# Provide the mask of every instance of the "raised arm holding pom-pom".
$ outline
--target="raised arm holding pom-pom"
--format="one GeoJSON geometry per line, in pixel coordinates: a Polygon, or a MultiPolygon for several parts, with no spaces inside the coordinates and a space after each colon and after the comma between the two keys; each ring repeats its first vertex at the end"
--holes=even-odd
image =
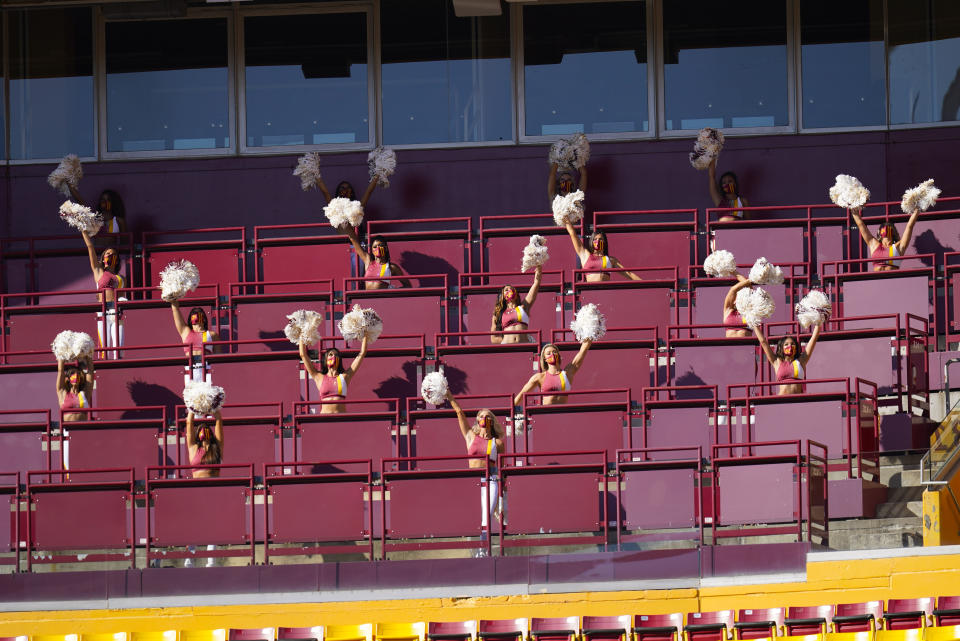
{"type": "MultiPolygon", "coordinates": [[[[335,197],[347,198],[349,200],[356,200],[355,191],[352,185],[349,181],[341,181],[337,186],[335,196],[332,196],[322,178],[323,177],[317,177],[317,185],[328,204],[335,197]]],[[[367,204],[379,181],[379,176],[374,176],[369,183],[360,201],[362,207],[366,208],[367,204]]]]}
{"type": "MultiPolygon", "coordinates": [[[[606,233],[602,231],[595,231],[590,238],[590,248],[585,247],[577,233],[576,229],[570,222],[566,222],[565,227],[570,238],[575,252],[581,264],[582,269],[586,271],[585,278],[587,282],[597,282],[609,280],[610,276],[609,269],[623,269],[623,265],[616,257],[608,255],[608,245],[606,233]]],[[[637,281],[642,280],[640,276],[630,271],[620,272],[628,279],[637,281]]]]}
{"type": "Polygon", "coordinates": [[[89,408],[91,404],[95,373],[93,362],[90,357],[79,359],[78,365],[67,364],[62,360],[58,360],[58,366],[56,388],[58,403],[62,413],[61,417],[62,421],[67,422],[89,420],[89,414],[82,412],[71,412],[70,410],[89,408]]]}
{"type": "Polygon", "coordinates": [[[783,383],[779,388],[778,395],[803,393],[804,389],[803,383],[794,383],[789,381],[802,381],[805,377],[805,368],[811,358],[821,330],[821,325],[817,324],[814,329],[803,350],[798,350],[798,342],[792,335],[781,338],[777,345],[776,352],[772,349],[760,326],[754,327],[754,332],[769,363],[773,367],[777,382],[783,383]]]}
{"type": "MultiPolygon", "coordinates": [[[[347,226],[341,229],[347,236],[357,255],[363,263],[367,280],[364,281],[365,289],[388,289],[392,281],[382,280],[383,277],[404,275],[404,272],[400,266],[390,261],[389,247],[386,240],[378,236],[371,237],[371,251],[367,252],[363,247],[354,229],[347,226]]],[[[400,279],[398,282],[404,287],[408,288],[412,286],[409,279],[400,279]]]]}
{"type": "Polygon", "coordinates": [[[738,292],[746,287],[750,287],[752,283],[746,278],[739,274],[735,274],[738,282],[729,289],[726,295],[723,303],[722,318],[722,322],[726,329],[725,337],[745,337],[749,336],[749,332],[736,308],[736,297],[738,292]]]}
{"type": "Polygon", "coordinates": [[[869,230],[861,217],[861,208],[850,210],[851,215],[869,252],[869,257],[876,261],[872,263],[874,271],[885,271],[898,269],[900,264],[896,261],[879,259],[903,256],[909,247],[914,227],[920,213],[918,208],[912,212],[901,237],[893,224],[888,222],[881,224],[878,230],[878,237],[874,236],[869,230]]]}
{"type": "MultiPolygon", "coordinates": [[[[102,215],[105,233],[124,233],[128,231],[125,215],[125,207],[119,194],[115,190],[106,189],[100,193],[96,210],[102,215]]],[[[77,204],[87,205],[75,187],[68,184],[72,198],[77,204]]]]}
{"type": "MultiPolygon", "coordinates": [[[[203,421],[196,427],[197,420],[192,410],[188,410],[186,420],[185,432],[190,464],[191,466],[208,465],[218,465],[222,462],[224,447],[223,421],[221,411],[217,410],[214,414],[214,422],[213,429],[203,421]]],[[[201,468],[192,470],[192,478],[210,478],[219,476],[219,469],[213,468],[201,468]]]]}
{"type": "MultiPolygon", "coordinates": [[[[321,401],[338,401],[345,400],[348,393],[348,385],[359,369],[368,351],[368,340],[365,335],[361,341],[360,350],[352,362],[349,368],[344,368],[340,351],[336,348],[330,348],[323,353],[319,372],[315,366],[308,353],[306,344],[302,340],[299,344],[300,356],[306,372],[314,382],[321,401]]],[[[334,402],[321,405],[321,414],[337,414],[346,412],[344,403],[334,402]]]]}
{"type": "Polygon", "coordinates": [[[742,220],[748,218],[740,208],[749,206],[747,200],[740,195],[738,178],[734,172],[730,171],[723,173],[718,181],[716,175],[716,157],[708,165],[708,177],[710,193],[715,207],[723,207],[736,208],[731,212],[725,212],[718,220],[723,221],[742,220]]]}

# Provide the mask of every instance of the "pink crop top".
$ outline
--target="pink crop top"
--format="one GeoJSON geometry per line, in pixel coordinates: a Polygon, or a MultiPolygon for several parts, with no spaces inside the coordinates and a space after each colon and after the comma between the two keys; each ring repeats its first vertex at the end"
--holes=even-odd
{"type": "Polygon", "coordinates": [[[334,377],[327,375],[322,375],[322,381],[319,388],[319,392],[321,400],[325,400],[331,398],[345,398],[348,392],[347,382],[345,374],[342,373],[334,377]]]}
{"type": "MultiPolygon", "coordinates": [[[[878,246],[870,255],[871,259],[881,259],[887,257],[893,258],[901,255],[896,244],[892,244],[888,247],[878,246]]],[[[895,269],[899,267],[898,262],[891,260],[879,262],[872,263],[876,266],[886,266],[895,269]]]]}
{"type": "Polygon", "coordinates": [[[572,387],[568,375],[564,370],[557,374],[545,373],[541,386],[541,392],[545,393],[550,392],[555,392],[570,391],[572,387]]]}
{"type": "Polygon", "coordinates": [[[473,440],[467,448],[467,452],[469,456],[481,456],[486,455],[492,460],[496,460],[497,454],[497,447],[495,439],[487,439],[475,434],[473,440]]]}
{"type": "Polygon", "coordinates": [[[739,312],[735,311],[735,310],[728,314],[727,314],[723,320],[723,325],[728,328],[735,329],[740,329],[746,326],[745,325],[739,312]]]}
{"type": "Polygon", "coordinates": [[[112,289],[116,289],[119,287],[123,287],[123,276],[112,272],[104,271],[97,280],[97,290],[112,289]]]}
{"type": "Polygon", "coordinates": [[[515,306],[517,307],[505,309],[501,315],[501,326],[504,329],[516,324],[529,324],[529,316],[522,306],[515,306]]]}
{"type": "Polygon", "coordinates": [[[80,391],[79,393],[67,392],[64,397],[63,401],[60,406],[61,410],[66,411],[76,409],[81,409],[90,407],[84,392],[80,391]]]}
{"type": "Polygon", "coordinates": [[[195,466],[200,465],[205,454],[205,448],[198,447],[193,455],[190,460],[190,465],[195,466]]]}
{"type": "Polygon", "coordinates": [[[591,254],[583,264],[583,268],[585,271],[596,272],[600,272],[604,270],[612,268],[612,263],[609,257],[605,255],[599,256],[595,254],[591,254]]]}
{"type": "Polygon", "coordinates": [[[803,367],[798,359],[789,362],[785,361],[781,361],[776,370],[777,382],[793,380],[803,380],[805,376],[803,367]]]}
{"type": "Polygon", "coordinates": [[[389,263],[383,264],[371,260],[366,269],[364,275],[368,279],[366,283],[373,283],[380,282],[389,287],[389,281],[383,280],[377,280],[377,277],[381,278],[392,276],[390,265],[389,263]]]}
{"type": "Polygon", "coordinates": [[[213,341],[213,333],[209,331],[193,331],[191,330],[187,337],[182,340],[184,347],[185,356],[190,356],[203,350],[203,344],[213,341]]]}

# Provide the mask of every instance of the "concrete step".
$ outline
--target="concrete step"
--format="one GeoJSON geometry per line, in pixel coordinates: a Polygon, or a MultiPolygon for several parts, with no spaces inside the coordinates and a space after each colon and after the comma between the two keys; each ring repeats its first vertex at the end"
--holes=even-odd
{"type": "Polygon", "coordinates": [[[922,522],[919,516],[894,518],[856,519],[841,521],[831,521],[830,526],[830,548],[837,550],[858,550],[923,546],[922,522]]]}
{"type": "Polygon", "coordinates": [[[921,499],[916,501],[887,502],[877,506],[876,514],[878,518],[922,517],[923,503],[921,499]]]}

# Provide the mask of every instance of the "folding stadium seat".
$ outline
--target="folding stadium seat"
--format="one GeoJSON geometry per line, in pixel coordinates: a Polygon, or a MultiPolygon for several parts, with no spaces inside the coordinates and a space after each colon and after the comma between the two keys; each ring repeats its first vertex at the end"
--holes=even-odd
{"type": "Polygon", "coordinates": [[[159,286],[161,272],[170,262],[187,259],[197,266],[202,284],[219,284],[222,293],[228,292],[230,283],[245,281],[245,229],[241,227],[225,227],[220,229],[147,231],[142,233],[143,253],[143,284],[146,288],[159,286]]]}
{"type": "Polygon", "coordinates": [[[618,616],[582,616],[581,631],[582,641],[629,641],[630,635],[631,618],[628,614],[618,616]]]}
{"type": "Polygon", "coordinates": [[[81,633],[79,641],[127,641],[129,635],[125,632],[117,632],[113,633],[81,633]]]}
{"type": "Polygon", "coordinates": [[[936,607],[933,612],[937,626],[960,626],[960,596],[941,596],[937,598],[936,607]]]}
{"type": "Polygon", "coordinates": [[[947,625],[949,626],[931,627],[924,630],[924,641],[956,641],[960,640],[960,625],[947,625]]]}
{"type": "Polygon", "coordinates": [[[688,613],[686,619],[687,623],[684,627],[686,641],[723,641],[730,639],[733,631],[735,614],[733,610],[723,610],[721,611],[688,613]]]}
{"type": "Polygon", "coordinates": [[[238,629],[231,628],[228,632],[227,641],[274,641],[276,629],[272,628],[238,629]]]}
{"type": "Polygon", "coordinates": [[[551,249],[550,269],[570,272],[579,266],[577,257],[570,246],[566,231],[556,226],[551,214],[535,214],[531,215],[512,215],[480,216],[481,271],[488,273],[514,272],[520,263],[523,249],[528,243],[530,236],[534,234],[544,236],[551,249]],[[562,250],[558,249],[561,245],[565,245],[562,250]]]}
{"type": "Polygon", "coordinates": [[[426,622],[415,622],[413,623],[380,623],[376,625],[375,634],[376,641],[425,641],[426,622]]]}
{"type": "Polygon", "coordinates": [[[79,634],[65,634],[63,635],[31,635],[31,641],[79,641],[79,634]]]}
{"type": "Polygon", "coordinates": [[[0,641],[29,641],[29,637],[26,635],[22,635],[20,636],[16,636],[0,637],[0,641]]]}
{"type": "Polygon", "coordinates": [[[780,629],[783,625],[785,612],[784,608],[769,608],[765,609],[740,609],[737,614],[737,621],[734,626],[736,639],[740,640],[759,639],[765,639],[778,636],[780,629]]]}
{"type": "MultiPolygon", "coordinates": [[[[302,281],[305,274],[321,274],[334,280],[339,286],[343,279],[352,276],[353,253],[347,236],[339,233],[326,222],[297,225],[254,226],[254,244],[257,260],[255,273],[257,281],[302,281]]],[[[304,291],[304,285],[290,284],[282,287],[286,291],[304,291]]]]}
{"type": "Polygon", "coordinates": [[[697,262],[695,254],[697,235],[697,210],[667,210],[663,211],[594,211],[594,230],[606,232],[611,252],[627,267],[676,266],[682,276],[686,277],[688,266],[697,262]]]}
{"type": "Polygon", "coordinates": [[[277,630],[277,641],[323,641],[323,633],[324,631],[322,626],[315,626],[311,627],[279,627],[277,630]]]}
{"type": "Polygon", "coordinates": [[[465,641],[475,639],[477,630],[477,622],[473,620],[468,621],[446,622],[429,622],[427,626],[427,633],[426,638],[430,641],[465,641]]]}
{"type": "Polygon", "coordinates": [[[833,631],[837,633],[858,632],[872,632],[880,628],[883,617],[883,601],[869,601],[856,603],[838,604],[832,618],[833,631]]]}
{"type": "Polygon", "coordinates": [[[531,641],[576,641],[579,628],[579,617],[573,616],[571,617],[562,617],[532,618],[530,621],[530,637],[531,641]]]}
{"type": "Polygon", "coordinates": [[[180,630],[178,641],[226,641],[227,629],[219,629],[189,630],[180,630]]]}
{"type": "Polygon", "coordinates": [[[454,395],[490,395],[517,392],[535,370],[541,345],[540,341],[510,344],[491,344],[486,336],[478,338],[488,341],[484,344],[463,344],[465,338],[471,338],[475,341],[478,337],[464,337],[460,334],[442,333],[436,336],[436,354],[439,366],[443,366],[454,395]]]}
{"type": "MultiPolygon", "coordinates": [[[[614,390],[595,392],[582,390],[569,392],[567,405],[536,405],[531,402],[538,399],[537,394],[528,394],[524,399],[524,409],[525,421],[523,433],[524,452],[561,452],[606,450],[608,461],[616,461],[616,450],[631,447],[630,412],[629,390],[614,390]]],[[[565,459],[562,455],[549,460],[558,461],[565,459]]],[[[539,464],[547,464],[548,458],[543,458],[539,464]]]]}
{"type": "Polygon", "coordinates": [[[517,619],[495,620],[480,620],[478,626],[478,638],[482,641],[525,641],[528,629],[528,621],[525,617],[517,619]]]}
{"type": "Polygon", "coordinates": [[[814,606],[792,607],[788,608],[784,622],[784,635],[794,637],[816,635],[822,636],[828,631],[834,611],[834,606],[830,605],[814,606]]]}
{"type": "Polygon", "coordinates": [[[913,599],[891,599],[887,601],[883,616],[884,622],[884,629],[889,631],[924,628],[930,623],[934,607],[934,598],[928,597],[913,599]]]}
{"type": "Polygon", "coordinates": [[[635,615],[633,623],[633,633],[635,641],[682,641],[683,613],[674,613],[661,615],[635,615]]]}
{"type": "Polygon", "coordinates": [[[325,626],[323,641],[373,641],[373,624],[367,623],[368,624],[348,625],[335,625],[325,626]]]}

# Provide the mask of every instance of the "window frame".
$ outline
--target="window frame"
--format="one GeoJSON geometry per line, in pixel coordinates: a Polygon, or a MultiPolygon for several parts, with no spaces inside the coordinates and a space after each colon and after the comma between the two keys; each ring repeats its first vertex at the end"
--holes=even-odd
{"type": "Polygon", "coordinates": [[[249,156],[300,154],[312,151],[328,151],[332,152],[368,150],[375,148],[379,139],[379,111],[375,109],[378,97],[375,93],[379,84],[379,49],[374,47],[374,3],[367,1],[332,3],[321,5],[285,5],[278,7],[237,7],[237,19],[235,32],[236,62],[234,73],[236,90],[233,95],[237,117],[238,155],[249,156]],[[245,80],[246,70],[244,20],[249,17],[262,17],[290,15],[326,15],[344,13],[365,13],[367,37],[366,47],[367,65],[368,141],[352,143],[329,143],[293,145],[248,146],[246,132],[247,117],[245,96],[246,86],[245,80]],[[374,69],[374,56],[377,56],[376,73],[374,69]]]}
{"type": "Polygon", "coordinates": [[[101,160],[161,159],[173,158],[222,157],[237,156],[236,84],[234,70],[236,66],[235,19],[234,11],[219,7],[189,9],[186,16],[173,18],[166,17],[143,19],[105,19],[98,10],[97,28],[95,68],[95,85],[98,101],[97,117],[102,126],[97,130],[101,160]],[[105,30],[107,23],[141,22],[165,22],[200,19],[206,18],[225,18],[227,30],[227,105],[230,145],[222,148],[132,151],[108,151],[107,140],[107,95],[105,30]]]}
{"type": "MultiPolygon", "coordinates": [[[[511,30],[515,32],[512,57],[515,68],[514,73],[515,94],[514,107],[517,132],[517,138],[520,144],[541,144],[550,143],[569,136],[569,134],[556,134],[548,135],[526,133],[525,79],[523,9],[527,6],[538,7],[543,6],[573,4],[582,5],[600,3],[629,2],[636,0],[547,0],[529,5],[515,2],[510,2],[511,16],[511,30]]],[[[647,59],[647,90],[648,130],[644,132],[639,131],[612,133],[586,133],[591,141],[627,141],[656,139],[659,127],[655,101],[656,76],[659,75],[657,67],[658,62],[654,57],[656,50],[654,42],[658,40],[654,31],[655,23],[653,16],[655,10],[659,10],[660,0],[642,0],[645,2],[647,59]]]]}
{"type": "MultiPolygon", "coordinates": [[[[9,84],[10,80],[9,29],[9,11],[2,11],[2,27],[3,31],[2,46],[3,72],[4,98],[2,107],[4,111],[4,138],[5,158],[0,160],[0,165],[28,165],[58,163],[62,160],[63,156],[45,158],[11,159],[11,146],[10,97],[9,84]]],[[[77,156],[81,162],[95,162],[100,159],[99,104],[98,83],[97,78],[99,63],[99,53],[97,37],[101,13],[98,7],[90,7],[92,14],[91,21],[93,49],[91,53],[93,67],[92,71],[93,93],[93,156],[77,156]]],[[[20,11],[37,10],[56,10],[63,7],[53,6],[36,8],[26,7],[11,9],[20,11]]],[[[63,155],[74,153],[68,149],[63,155]]]]}
{"type": "MultiPolygon", "coordinates": [[[[797,111],[796,107],[798,74],[795,57],[799,44],[796,32],[797,28],[794,14],[799,12],[799,0],[779,0],[784,3],[785,19],[785,43],[787,124],[769,127],[753,127],[721,128],[725,137],[785,134],[797,133],[797,111]]],[[[665,77],[662,45],[664,41],[665,27],[662,8],[664,0],[658,0],[657,26],[658,40],[658,83],[656,92],[658,103],[658,126],[660,139],[668,139],[696,137],[700,129],[667,129],[666,124],[665,97],[665,77]]]]}

